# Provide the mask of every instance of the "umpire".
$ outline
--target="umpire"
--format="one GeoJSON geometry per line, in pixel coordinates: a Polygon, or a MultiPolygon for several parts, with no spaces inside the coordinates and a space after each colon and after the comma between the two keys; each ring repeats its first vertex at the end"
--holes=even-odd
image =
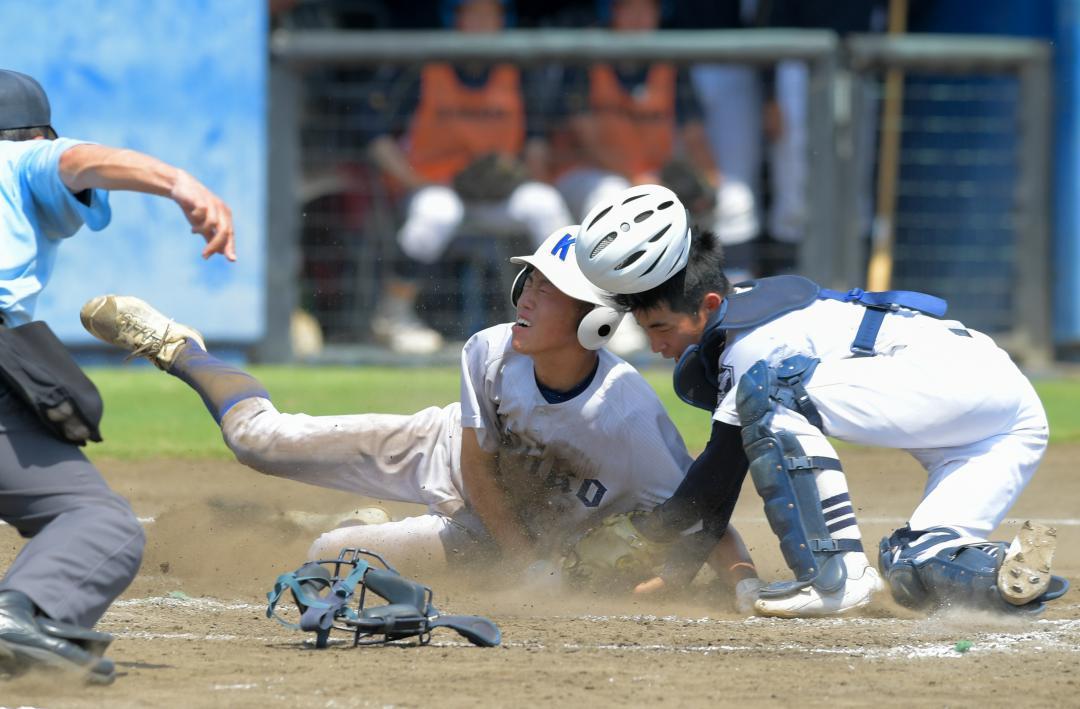
{"type": "Polygon", "coordinates": [[[88,440],[99,440],[100,397],[44,323],[32,321],[36,298],[50,278],[58,246],[85,224],[96,231],[109,224],[108,190],[128,190],[168,197],[179,205],[195,232],[205,238],[204,259],[218,252],[234,262],[232,214],[226,204],[187,173],[144,154],[58,137],[51,125],[50,106],[41,85],[27,75],[0,69],[0,517],[29,539],[0,582],[0,673],[14,675],[36,666],[75,672],[96,683],[110,683],[116,674],[113,663],[102,656],[112,637],[91,629],[111,603],[131,582],[140,566],[145,536],[127,501],[113,491],[78,448],[88,440]]]}

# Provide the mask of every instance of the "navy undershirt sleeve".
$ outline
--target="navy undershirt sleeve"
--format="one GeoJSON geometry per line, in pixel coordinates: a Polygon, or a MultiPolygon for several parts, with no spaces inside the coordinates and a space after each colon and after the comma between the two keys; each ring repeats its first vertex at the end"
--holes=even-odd
{"type": "Polygon", "coordinates": [[[692,464],[683,482],[670,499],[656,508],[642,523],[651,529],[641,529],[645,535],[672,538],[701,520],[703,529],[679,539],[670,552],[662,575],[666,581],[675,585],[684,585],[690,582],[727,530],[749,466],[742,444],[740,427],[714,421],[711,439],[702,453],[692,464]]]}
{"type": "Polygon", "coordinates": [[[671,498],[656,508],[654,514],[670,532],[681,532],[708,516],[722,515],[726,511],[728,520],[737,500],[748,466],[748,462],[742,444],[740,427],[714,421],[710,439],[705,448],[688,470],[684,479],[671,498]]]}

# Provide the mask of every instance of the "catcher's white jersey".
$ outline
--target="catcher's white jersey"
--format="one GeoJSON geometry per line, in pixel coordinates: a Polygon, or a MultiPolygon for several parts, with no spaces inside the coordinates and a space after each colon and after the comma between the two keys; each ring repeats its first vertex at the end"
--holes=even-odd
{"type": "MultiPolygon", "coordinates": [[[[929,471],[926,494],[910,521],[913,530],[945,526],[967,531],[972,537],[984,538],[996,527],[1035,471],[1048,439],[1048,427],[1043,408],[1031,384],[992,339],[955,321],[940,320],[906,310],[887,314],[876,341],[876,357],[856,357],[849,351],[865,311],[861,305],[821,299],[752,330],[737,334],[720,355],[722,392],[713,419],[737,426],[736,395],[740,378],[756,361],[763,360],[774,366],[791,355],[804,354],[821,360],[805,387],[820,414],[826,434],[849,442],[907,450],[929,471]]],[[[796,433],[808,455],[836,456],[827,439],[802,416],[777,405],[773,426],[796,433]]]]}
{"type": "Polygon", "coordinates": [[[516,353],[511,347],[512,325],[504,324],[479,332],[468,341],[462,353],[461,427],[475,428],[480,446],[497,455],[500,476],[514,503],[534,534],[543,537],[547,531],[568,532],[593,526],[604,515],[655,506],[673,494],[691,462],[682,438],[653,390],[634,368],[606,350],[598,350],[599,364],[592,381],[584,391],[566,402],[548,403],[537,386],[531,357],[516,353]]]}

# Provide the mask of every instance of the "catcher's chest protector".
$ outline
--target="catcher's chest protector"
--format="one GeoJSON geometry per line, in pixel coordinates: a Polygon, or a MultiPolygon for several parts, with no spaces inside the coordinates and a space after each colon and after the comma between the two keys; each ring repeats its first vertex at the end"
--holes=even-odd
{"type": "Polygon", "coordinates": [[[685,403],[710,411],[715,411],[722,393],[720,385],[720,355],[726,345],[728,332],[758,327],[788,313],[802,309],[819,299],[826,299],[859,304],[866,308],[862,322],[850,349],[857,356],[872,356],[877,334],[886,314],[902,307],[940,318],[946,313],[947,303],[942,299],[922,293],[905,291],[866,292],[857,288],[845,292],[822,288],[812,281],[801,276],[783,275],[738,283],[735,287],[742,290],[729,294],[709,320],[699,344],[689,347],[683,354],[674,370],[674,390],[685,403]]]}

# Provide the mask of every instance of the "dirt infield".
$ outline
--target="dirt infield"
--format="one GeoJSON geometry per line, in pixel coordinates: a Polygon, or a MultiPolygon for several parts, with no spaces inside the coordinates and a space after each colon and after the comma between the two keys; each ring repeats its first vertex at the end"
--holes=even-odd
{"type": "MultiPolygon", "coordinates": [[[[236,464],[164,461],[100,464],[113,486],[132,500],[137,513],[147,521],[149,543],[141,575],[99,625],[118,637],[111,650],[122,676],[108,688],[66,687],[51,678],[33,676],[0,684],[0,706],[78,707],[207,706],[500,706],[520,704],[605,705],[874,705],[1022,706],[1075,704],[1080,688],[1080,600],[1075,589],[1036,621],[944,613],[928,619],[881,600],[856,618],[790,621],[739,617],[724,602],[705,594],[645,603],[624,598],[564,597],[510,590],[485,592],[472,585],[430,579],[443,610],[489,614],[502,626],[505,644],[499,649],[474,649],[450,631],[438,631],[431,647],[350,648],[339,644],[321,652],[305,645],[305,636],[265,619],[265,595],[277,574],[299,566],[312,536],[282,516],[284,510],[338,511],[357,506],[357,498],[258,475],[236,464]],[[955,649],[961,640],[971,643],[966,653],[955,649]]],[[[1028,517],[1057,523],[1060,542],[1055,569],[1080,584],[1080,479],[1073,470],[1080,446],[1057,445],[997,536],[1010,539],[1018,521],[1028,517]]],[[[868,546],[900,523],[918,500],[924,475],[904,454],[841,450],[868,546]]],[[[767,578],[787,576],[752,489],[747,489],[734,518],[767,578]]],[[[0,531],[0,568],[8,563],[22,543],[10,528],[0,531]]]]}

